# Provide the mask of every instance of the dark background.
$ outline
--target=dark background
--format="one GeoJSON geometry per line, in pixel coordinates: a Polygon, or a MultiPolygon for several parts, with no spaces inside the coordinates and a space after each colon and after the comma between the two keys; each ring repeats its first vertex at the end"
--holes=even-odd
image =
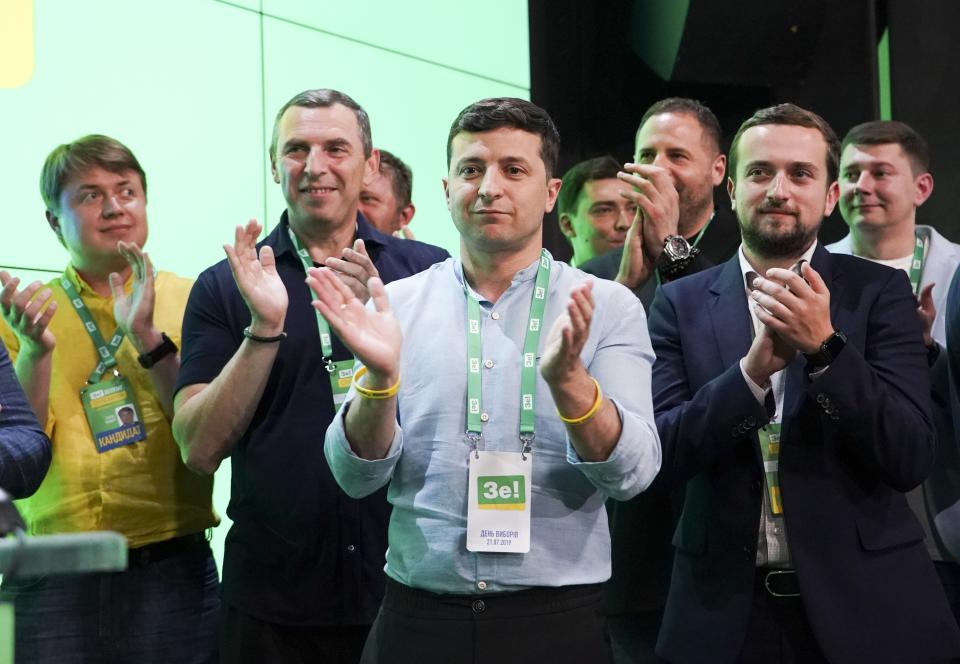
{"type": "MultiPolygon", "coordinates": [[[[954,242],[960,237],[960,142],[957,135],[960,96],[960,2],[953,0],[691,0],[604,0],[530,0],[531,100],[551,112],[562,137],[559,174],[580,160],[609,153],[620,161],[632,160],[634,137],[640,117],[650,104],[669,95],[698,98],[717,114],[728,142],[741,122],[761,107],[789,101],[820,113],[841,137],[857,123],[880,118],[880,72],[878,68],[878,44],[885,31],[889,31],[889,83],[892,118],[912,124],[930,143],[935,192],[918,213],[918,222],[932,225],[954,242]]],[[[544,244],[560,259],[568,259],[571,253],[552,213],[545,222],[544,244]]],[[[847,232],[837,211],[824,224],[820,238],[831,243],[847,232]]],[[[717,205],[730,205],[724,190],[717,188],[717,205]]]]}

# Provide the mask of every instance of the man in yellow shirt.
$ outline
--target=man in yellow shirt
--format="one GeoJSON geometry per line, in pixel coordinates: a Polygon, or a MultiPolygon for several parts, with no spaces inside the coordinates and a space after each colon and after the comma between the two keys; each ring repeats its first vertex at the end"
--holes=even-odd
{"type": "Polygon", "coordinates": [[[63,274],[44,285],[37,281],[21,289],[19,280],[1,271],[0,309],[6,324],[0,324],[0,334],[15,359],[15,370],[33,410],[54,444],[50,471],[34,496],[18,503],[32,534],[114,530],[126,536],[130,548],[127,572],[4,580],[3,595],[15,601],[17,659],[34,662],[92,661],[167,662],[208,662],[216,659],[217,572],[204,531],[218,522],[212,508],[212,478],[196,476],[184,467],[171,434],[172,390],[179,368],[180,326],[191,282],[168,272],[155,272],[143,247],[147,239],[146,176],[133,154],[117,140],[93,134],[56,148],[47,158],[40,179],[49,224],[71,259],[63,274]]]}

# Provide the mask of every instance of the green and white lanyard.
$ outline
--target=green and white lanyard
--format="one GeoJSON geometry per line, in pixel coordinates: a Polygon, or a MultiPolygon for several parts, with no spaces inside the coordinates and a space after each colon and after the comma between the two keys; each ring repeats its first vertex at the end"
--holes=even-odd
{"type": "MultiPolygon", "coordinates": [[[[552,258],[547,249],[542,249],[540,257],[530,307],[524,342],[521,373],[520,416],[520,429],[521,451],[523,455],[530,451],[535,434],[535,402],[537,379],[536,356],[543,324],[543,317],[549,285],[552,258]]],[[[478,300],[470,294],[464,275],[464,291],[466,299],[468,367],[467,396],[467,428],[466,439],[471,445],[471,449],[476,452],[482,439],[482,426],[485,419],[482,408],[482,380],[481,376],[482,352],[480,306],[478,300]]]]}
{"type": "Polygon", "coordinates": [[[119,373],[115,369],[117,363],[115,355],[124,338],[124,334],[118,326],[109,343],[105,341],[97,326],[75,287],[66,275],[61,275],[60,283],[70,300],[96,349],[99,359],[98,363],[87,379],[90,384],[97,383],[108,369],[114,369],[115,373],[119,373]]]}
{"type": "Polygon", "coordinates": [[[926,250],[930,240],[930,234],[929,229],[917,227],[915,231],[915,243],[913,256],[909,271],[909,280],[915,296],[920,294],[922,275],[926,258],[926,250]]]}
{"type": "MultiPolygon", "coordinates": [[[[319,311],[315,311],[317,324],[321,345],[322,356],[321,361],[329,375],[335,408],[344,401],[352,381],[354,361],[352,357],[348,360],[334,361],[331,331],[329,324],[319,311]]],[[[303,265],[305,275],[310,267],[314,267],[314,263],[309,253],[302,245],[292,229],[288,226],[289,237],[303,265]]]]}

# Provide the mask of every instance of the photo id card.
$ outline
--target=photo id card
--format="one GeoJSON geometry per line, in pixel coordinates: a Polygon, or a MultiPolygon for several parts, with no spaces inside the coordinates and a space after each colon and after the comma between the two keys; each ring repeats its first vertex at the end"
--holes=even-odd
{"type": "Polygon", "coordinates": [[[107,379],[86,386],[81,389],[80,394],[85,414],[93,436],[97,451],[100,453],[144,440],[146,436],[145,428],[141,419],[139,409],[128,381],[123,376],[113,376],[107,379]]]}
{"type": "Polygon", "coordinates": [[[469,455],[469,478],[467,528],[467,550],[477,552],[528,553],[530,548],[532,453],[471,451],[469,455]]]}

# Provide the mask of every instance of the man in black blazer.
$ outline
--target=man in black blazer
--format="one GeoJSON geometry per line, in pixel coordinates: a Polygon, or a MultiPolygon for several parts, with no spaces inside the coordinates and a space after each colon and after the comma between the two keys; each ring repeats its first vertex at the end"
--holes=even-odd
{"type": "Polygon", "coordinates": [[[662,287],[654,301],[649,326],[657,358],[654,370],[654,401],[664,456],[661,482],[685,485],[684,511],[674,539],[676,556],[657,653],[673,662],[937,662],[960,656],[960,635],[923,544],[923,533],[903,495],[928,475],[936,450],[930,412],[928,370],[914,301],[904,272],[849,257],[830,255],[815,242],[818,229],[837,201],[837,140],[829,125],[813,113],[785,103],[756,113],[742,125],[731,145],[728,189],[742,229],[742,250],[727,263],[662,287]]]}
{"type": "Polygon", "coordinates": [[[714,189],[723,182],[726,160],[721,150],[722,129],[714,113],[699,101],[675,97],[661,100],[650,106],[641,118],[636,137],[634,163],[626,164],[619,178],[634,189],[627,196],[641,211],[628,232],[625,245],[578,265],[581,269],[598,277],[618,281],[634,291],[648,311],[658,284],[695,273],[729,258],[739,244],[739,235],[735,221],[727,208],[714,206],[714,189]]]}
{"type": "MultiPolygon", "coordinates": [[[[634,162],[617,175],[626,187],[625,202],[640,211],[627,232],[626,245],[587,261],[577,267],[599,277],[618,281],[632,289],[648,312],[657,284],[698,272],[731,257],[739,244],[739,231],[728,204],[725,209],[714,206],[714,189],[723,182],[727,160],[721,149],[721,126],[713,112],[699,101],[685,98],[667,98],[654,103],[644,113],[637,129],[634,162]],[[663,253],[667,237],[677,236],[681,250],[690,250],[689,258],[672,261],[663,253]]],[[[649,490],[626,502],[608,501],[608,509],[612,541],[612,577],[604,587],[608,630],[617,664],[644,664],[657,661],[654,651],[672,563],[671,535],[679,512],[679,496],[666,490],[649,490]]],[[[561,198],[567,190],[566,176],[561,198]]]]}

